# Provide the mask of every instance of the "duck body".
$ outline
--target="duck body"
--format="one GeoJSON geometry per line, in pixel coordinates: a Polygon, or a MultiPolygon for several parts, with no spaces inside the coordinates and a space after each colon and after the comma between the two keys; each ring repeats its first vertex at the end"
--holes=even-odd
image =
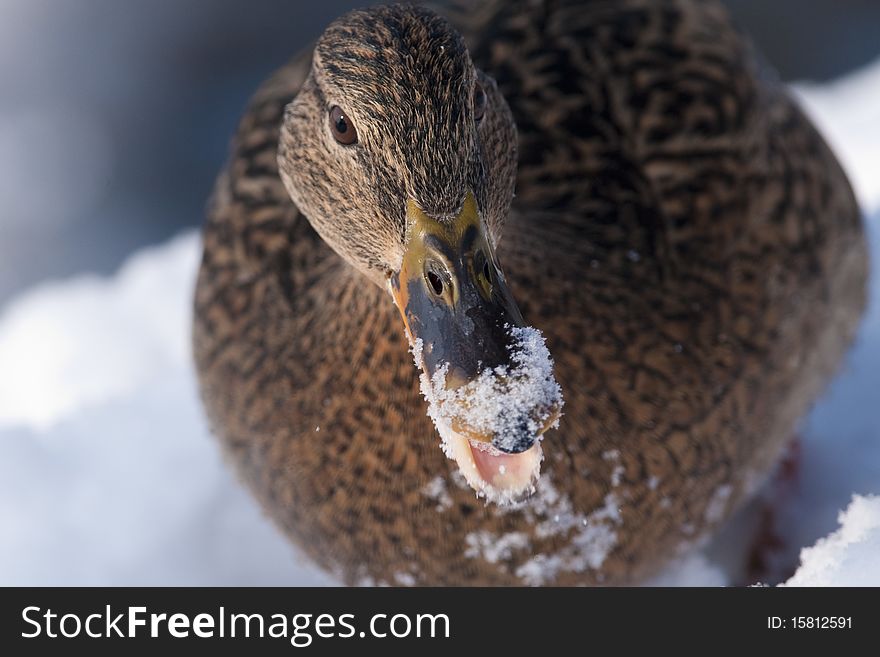
{"type": "Polygon", "coordinates": [[[484,585],[637,583],[709,534],[762,484],[854,336],[864,303],[867,260],[860,215],[849,184],[831,152],[780,83],[765,73],[756,56],[717,3],[679,0],[599,0],[583,2],[487,2],[448,13],[463,34],[474,63],[494,77],[518,125],[518,187],[498,249],[524,317],[545,334],[566,403],[559,428],[547,435],[542,473],[533,496],[509,508],[480,501],[438,447],[397,310],[384,289],[369,282],[326,243],[290,199],[279,175],[277,157],[283,113],[309,74],[311,51],[274,73],[252,99],[237,132],[229,164],[217,183],[204,232],[204,251],[195,300],[194,351],[207,415],[230,461],[275,522],[316,562],[348,583],[484,585]]]}

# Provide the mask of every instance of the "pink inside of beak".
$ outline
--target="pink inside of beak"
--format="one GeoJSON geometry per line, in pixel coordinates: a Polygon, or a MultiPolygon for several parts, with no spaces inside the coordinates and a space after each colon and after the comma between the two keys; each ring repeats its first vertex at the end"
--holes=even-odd
{"type": "Polygon", "coordinates": [[[534,473],[536,464],[536,451],[540,449],[537,442],[530,449],[518,454],[510,454],[502,452],[490,446],[473,441],[468,441],[476,467],[482,479],[493,486],[504,487],[517,483],[530,481],[534,473]]]}

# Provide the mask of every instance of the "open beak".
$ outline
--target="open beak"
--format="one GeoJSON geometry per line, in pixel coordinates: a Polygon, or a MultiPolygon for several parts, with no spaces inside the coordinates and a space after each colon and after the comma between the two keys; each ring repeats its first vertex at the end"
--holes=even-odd
{"type": "Polygon", "coordinates": [[[513,503],[532,491],[540,472],[542,434],[558,422],[562,405],[561,391],[554,378],[552,362],[539,330],[526,326],[502,274],[486,229],[480,218],[473,195],[469,191],[460,213],[453,220],[439,221],[427,216],[411,199],[407,206],[407,243],[400,271],[389,278],[391,293],[402,316],[417,366],[421,369],[422,391],[448,457],[455,459],[469,484],[481,495],[497,503],[513,503]]]}

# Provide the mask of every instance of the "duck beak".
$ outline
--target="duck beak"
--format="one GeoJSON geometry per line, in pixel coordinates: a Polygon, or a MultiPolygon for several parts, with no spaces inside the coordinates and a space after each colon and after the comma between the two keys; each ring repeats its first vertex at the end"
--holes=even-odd
{"type": "Polygon", "coordinates": [[[421,370],[422,391],[447,455],[457,461],[463,475],[478,493],[498,503],[514,502],[534,489],[542,458],[540,440],[545,431],[558,423],[562,405],[561,391],[553,375],[553,366],[540,331],[526,326],[498,264],[494,250],[472,195],[469,191],[460,213],[453,220],[439,221],[424,214],[411,199],[407,205],[407,243],[400,271],[389,277],[390,290],[403,319],[417,365],[421,370]]]}

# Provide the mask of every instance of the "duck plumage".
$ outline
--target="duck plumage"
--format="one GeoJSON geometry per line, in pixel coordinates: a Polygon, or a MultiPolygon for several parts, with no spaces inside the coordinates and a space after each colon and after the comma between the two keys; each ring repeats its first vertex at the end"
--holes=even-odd
{"type": "MultiPolygon", "coordinates": [[[[313,63],[311,49],[277,71],[256,93],[239,125],[228,166],[218,180],[204,231],[204,253],[195,300],[195,353],[207,415],[231,462],[274,521],[316,562],[349,583],[488,585],[632,583],[645,577],[712,531],[761,485],[854,335],[864,302],[867,261],[860,215],[848,182],[828,147],[717,3],[670,0],[487,2],[445,8],[464,38],[475,66],[493,77],[515,120],[518,137],[516,194],[498,237],[498,254],[524,318],[545,335],[565,401],[561,424],[544,439],[545,458],[533,496],[506,508],[479,500],[438,446],[401,321],[387,290],[337,254],[291,200],[279,173],[279,146],[287,107],[307,81],[313,63]]],[[[401,37],[406,47],[431,48],[431,31],[401,37]]],[[[339,196],[371,193],[353,181],[339,196]]],[[[388,12],[415,12],[401,8],[368,10],[377,22],[388,12]]],[[[350,242],[385,241],[377,226],[371,236],[350,242]]]]}

